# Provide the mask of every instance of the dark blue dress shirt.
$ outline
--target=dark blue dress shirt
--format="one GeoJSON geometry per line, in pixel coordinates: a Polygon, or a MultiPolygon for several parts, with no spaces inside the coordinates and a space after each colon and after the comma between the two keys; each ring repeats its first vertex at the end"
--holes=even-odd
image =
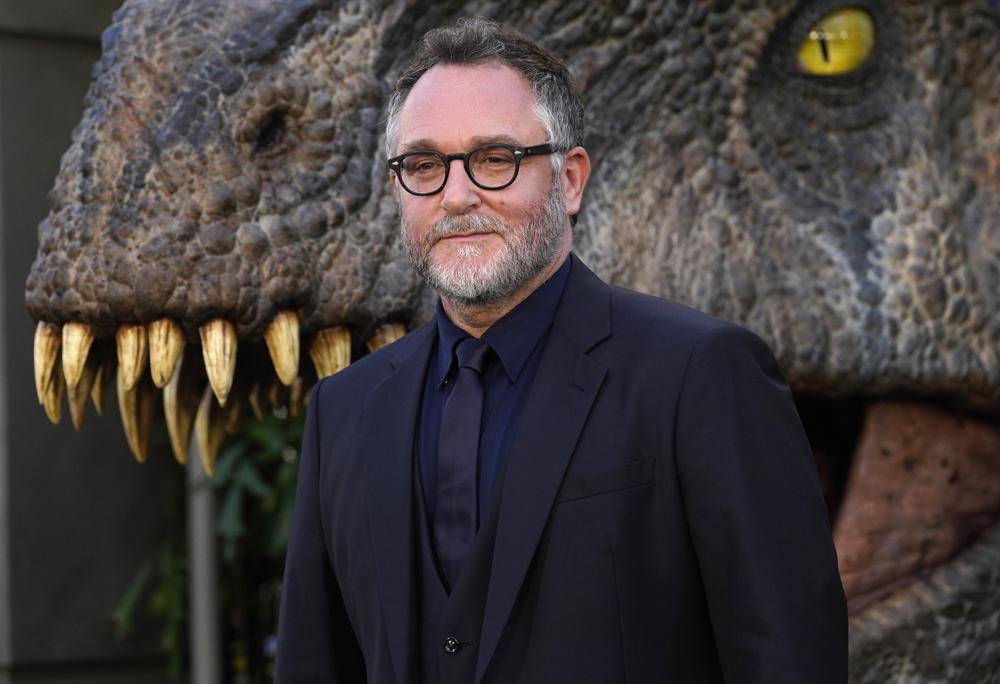
{"type": "MultiPolygon", "coordinates": [[[[478,507],[481,521],[503,467],[553,320],[571,269],[571,260],[567,259],[554,275],[485,332],[481,337],[492,347],[483,372],[484,397],[482,421],[480,425],[478,507]]],[[[428,520],[434,520],[436,464],[442,411],[457,373],[454,350],[457,344],[469,335],[451,322],[438,301],[436,316],[437,334],[436,348],[431,357],[426,378],[416,445],[421,483],[428,520]]]]}

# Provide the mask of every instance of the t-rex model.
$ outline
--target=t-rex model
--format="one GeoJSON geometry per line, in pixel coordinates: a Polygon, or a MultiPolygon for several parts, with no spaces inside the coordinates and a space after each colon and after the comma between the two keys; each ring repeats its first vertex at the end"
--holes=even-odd
{"type": "Polygon", "coordinates": [[[858,682],[1000,681],[1000,394],[1000,4],[993,0],[721,0],[466,2],[271,0],[129,0],[105,34],[86,109],[51,193],[52,212],[40,227],[38,255],[27,284],[27,304],[37,323],[35,358],[39,398],[55,421],[65,393],[75,423],[114,374],[128,444],[141,461],[160,387],[167,427],[180,461],[193,428],[209,469],[223,432],[242,406],[299,405],[307,385],[427,317],[430,298],[403,258],[382,145],[382,113],[387,89],[423,31],[465,15],[481,15],[513,25],[568,59],[588,107],[588,147],[597,164],[575,234],[576,250],[598,272],[617,283],[679,300],[751,327],[771,344],[797,394],[827,492],[852,613],[852,678],[858,682]],[[301,338],[314,364],[298,359],[301,338]]]}

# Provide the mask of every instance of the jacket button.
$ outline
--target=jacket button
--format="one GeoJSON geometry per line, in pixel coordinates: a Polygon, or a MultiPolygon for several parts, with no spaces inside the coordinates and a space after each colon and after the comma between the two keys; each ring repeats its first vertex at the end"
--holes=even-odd
{"type": "Polygon", "coordinates": [[[461,642],[457,638],[453,637],[447,637],[444,642],[444,649],[446,653],[451,654],[455,654],[460,650],[461,646],[461,642]]]}

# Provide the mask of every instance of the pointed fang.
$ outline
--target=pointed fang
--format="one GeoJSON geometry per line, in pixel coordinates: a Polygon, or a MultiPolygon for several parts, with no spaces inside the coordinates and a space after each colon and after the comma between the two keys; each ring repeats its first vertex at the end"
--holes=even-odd
{"type": "Polygon", "coordinates": [[[97,365],[92,361],[84,365],[82,373],[75,386],[68,385],[67,392],[72,424],[77,431],[81,430],[86,412],[86,403],[91,391],[97,372],[97,365]]]}
{"type": "Polygon", "coordinates": [[[369,351],[374,352],[403,337],[406,333],[406,329],[404,325],[400,323],[385,323],[377,328],[368,339],[367,344],[369,351]]]}
{"type": "Polygon", "coordinates": [[[61,342],[61,335],[58,327],[46,322],[39,321],[36,328],[34,343],[34,373],[37,397],[40,404],[44,404],[47,390],[53,379],[55,365],[58,359],[61,342]]]}
{"type": "Polygon", "coordinates": [[[306,395],[306,387],[303,379],[299,376],[295,381],[290,388],[289,397],[289,415],[293,418],[297,418],[303,406],[306,395]]]}
{"type": "Polygon", "coordinates": [[[242,419],[244,402],[242,396],[236,396],[231,398],[223,412],[223,418],[224,430],[226,434],[231,435],[236,433],[239,427],[240,420],[242,419]]]}
{"type": "Polygon", "coordinates": [[[85,366],[90,348],[95,336],[93,328],[86,324],[78,322],[67,322],[62,329],[62,361],[63,371],[68,389],[73,390],[79,382],[85,366]]]}
{"type": "Polygon", "coordinates": [[[104,393],[105,387],[108,383],[113,372],[114,367],[113,362],[110,358],[106,358],[103,362],[96,366],[95,375],[90,391],[90,397],[94,406],[98,416],[103,416],[104,404],[104,393]]]}
{"type": "Polygon", "coordinates": [[[347,367],[350,363],[351,345],[351,339],[350,332],[347,328],[338,326],[318,331],[312,337],[309,353],[315,367],[318,378],[323,378],[334,374],[347,367]]]}
{"type": "Polygon", "coordinates": [[[150,393],[148,386],[142,383],[136,383],[130,388],[126,387],[125,377],[120,365],[117,374],[117,391],[123,428],[130,450],[137,461],[141,463],[145,462],[147,455],[149,430],[152,417],[153,399],[150,393]]]}
{"type": "Polygon", "coordinates": [[[209,476],[213,476],[217,455],[224,436],[224,429],[225,419],[222,408],[213,400],[213,390],[210,386],[206,387],[199,404],[195,421],[195,432],[198,448],[205,473],[209,476]]]}
{"type": "Polygon", "coordinates": [[[297,376],[299,363],[299,332],[300,328],[298,314],[292,310],[279,311],[274,319],[268,326],[264,333],[264,338],[277,375],[281,382],[287,386],[291,385],[297,376]]]}
{"type": "Polygon", "coordinates": [[[204,363],[210,384],[220,405],[225,406],[233,381],[236,363],[237,339],[235,328],[232,323],[218,317],[200,327],[200,333],[204,363]]]}
{"type": "Polygon", "coordinates": [[[187,464],[188,448],[198,400],[197,390],[191,382],[186,382],[183,357],[177,364],[170,380],[163,390],[164,412],[171,447],[176,460],[181,464],[187,464]]]}
{"type": "Polygon", "coordinates": [[[170,318],[162,318],[149,324],[148,329],[150,365],[151,374],[155,385],[159,388],[165,387],[174,375],[184,347],[184,337],[180,325],[170,318]]]}
{"type": "Polygon", "coordinates": [[[62,402],[65,391],[65,381],[62,373],[53,373],[50,381],[46,387],[42,402],[46,415],[52,423],[58,425],[61,419],[62,411],[62,402]]]}
{"type": "Polygon", "coordinates": [[[118,377],[125,390],[133,390],[145,370],[147,358],[147,335],[145,326],[138,324],[121,324],[117,330],[116,337],[118,364],[118,377]]]}
{"type": "Polygon", "coordinates": [[[264,418],[263,401],[261,388],[259,383],[254,383],[248,395],[248,403],[257,421],[262,421],[264,418]]]}

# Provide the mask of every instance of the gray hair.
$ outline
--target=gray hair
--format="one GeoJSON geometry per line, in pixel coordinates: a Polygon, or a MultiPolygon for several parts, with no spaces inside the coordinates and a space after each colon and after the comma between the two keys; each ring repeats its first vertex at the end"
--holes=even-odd
{"type": "MultiPolygon", "coordinates": [[[[434,29],[424,35],[415,56],[398,80],[388,102],[385,146],[387,157],[393,157],[398,142],[399,116],[406,99],[418,79],[433,67],[443,64],[472,66],[487,63],[498,63],[512,67],[523,75],[531,88],[536,101],[535,112],[555,149],[562,151],[584,144],[584,109],[566,65],[558,56],[521,35],[494,22],[479,18],[459,20],[456,25],[434,29]]],[[[552,157],[554,170],[561,170],[563,156],[555,153],[552,157]]]]}

